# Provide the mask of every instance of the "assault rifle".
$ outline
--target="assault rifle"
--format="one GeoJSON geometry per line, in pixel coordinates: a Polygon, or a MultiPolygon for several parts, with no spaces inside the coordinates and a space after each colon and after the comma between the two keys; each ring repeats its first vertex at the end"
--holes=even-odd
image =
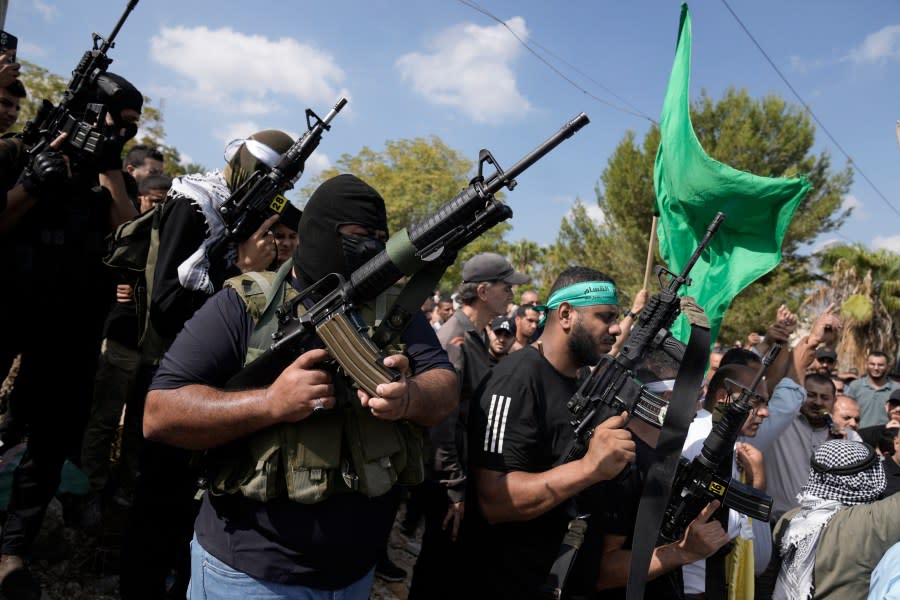
{"type": "Polygon", "coordinates": [[[711,500],[720,500],[723,506],[762,521],[768,521],[773,500],[763,492],[730,478],[730,458],[737,438],[748,416],[755,409],[751,399],[760,400],[755,390],[782,347],[775,343],[762,360],[762,365],[749,386],[744,386],[734,380],[726,379],[726,385],[742,390],[736,399],[728,403],[722,416],[705,440],[700,453],[692,461],[682,458],[675,476],[673,491],[664,514],[660,536],[663,541],[670,542],[680,540],[688,526],[711,500]],[[721,468],[727,468],[728,475],[719,474],[721,468]]]}
{"type": "Polygon", "coordinates": [[[281,157],[277,163],[267,172],[256,170],[223,204],[219,210],[225,224],[225,235],[217,240],[211,247],[209,252],[211,256],[218,256],[230,242],[247,240],[262,224],[268,218],[274,214],[281,214],[289,201],[282,195],[302,173],[306,162],[318,146],[325,131],[330,129],[330,123],[337,114],[347,103],[347,98],[340,98],[333,108],[324,118],[320,118],[310,109],[306,109],[307,130],[281,157]]]}
{"type": "Polygon", "coordinates": [[[139,0],[130,0],[111,33],[105,38],[96,33],[92,33],[92,48],[85,52],[75,69],[60,102],[55,107],[49,100],[44,99],[34,118],[26,123],[21,136],[30,156],[35,156],[46,149],[60,134],[67,133],[65,148],[76,155],[95,157],[103,152],[104,135],[98,124],[102,127],[108,109],[102,104],[87,102],[92,85],[100,74],[105,72],[113,61],[106,53],[115,45],[114,41],[125,21],[139,0]],[[76,110],[84,112],[76,114],[76,110]]]}
{"type": "Polygon", "coordinates": [[[625,411],[658,429],[662,427],[667,404],[665,400],[646,391],[633,377],[634,370],[653,351],[660,348],[680,360],[684,350],[683,345],[671,335],[669,329],[681,311],[678,292],[682,285],[690,285],[689,273],[724,219],[724,213],[718,213],[709,226],[704,236],[680,274],[676,275],[662,266],[655,267],[661,291],[653,295],[639,315],[620,353],[614,357],[603,356],[567,404],[572,416],[571,422],[575,435],[566,452],[561,455],[559,464],[578,459],[585,454],[594,428],[608,418],[625,411]],[[664,283],[664,275],[669,277],[668,285],[664,283]]]}
{"type": "Polygon", "coordinates": [[[384,356],[380,349],[394,332],[402,331],[413,315],[397,305],[384,319],[372,338],[367,335],[368,328],[357,312],[356,305],[374,298],[391,287],[404,275],[414,277],[428,269],[439,275],[454,261],[459,250],[497,224],[511,217],[513,211],[494,195],[503,188],[514,189],[516,177],[589,122],[587,115],[581,113],[538,147],[505,172],[487,149],[481,149],[476,174],[467,187],[430,215],[391,236],[384,250],[353,272],[348,279],[333,273],[314,284],[277,311],[279,327],[268,350],[235,375],[225,386],[230,390],[270,383],[299,355],[312,347],[315,333],[323,341],[344,371],[366,392],[373,396],[378,383],[398,380],[399,373],[383,365],[384,356]],[[304,300],[323,296],[311,308],[304,309],[304,300]],[[484,164],[491,164],[496,171],[487,178],[483,174],[484,164]]]}

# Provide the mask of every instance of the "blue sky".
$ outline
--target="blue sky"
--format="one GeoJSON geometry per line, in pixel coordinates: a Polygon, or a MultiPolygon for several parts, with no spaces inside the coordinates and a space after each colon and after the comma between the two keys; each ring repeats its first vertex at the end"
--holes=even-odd
{"type": "MultiPolygon", "coordinates": [[[[304,111],[308,106],[324,116],[340,95],[350,98],[310,162],[305,179],[345,153],[355,154],[364,146],[381,149],[385,141],[435,135],[474,162],[480,148],[489,148],[501,165],[511,165],[583,110],[592,122],[525,173],[507,199],[514,211],[510,241],[527,238],[546,245],[554,241],[560,221],[577,199],[595,207],[594,189],[612,151],[628,129],[643,137],[650,124],[647,117],[658,118],[674,54],[680,6],[677,0],[600,1],[479,0],[477,5],[504,21],[508,29],[460,0],[378,0],[334,2],[141,0],[118,36],[111,69],[127,77],[163,109],[169,142],[195,162],[220,167],[225,142],[263,128],[279,128],[297,135],[304,127],[304,111]],[[524,47],[509,30],[538,50],[582,90],[568,83],[524,47]]],[[[812,247],[838,240],[900,250],[900,152],[894,126],[900,117],[900,4],[893,0],[866,0],[861,2],[729,0],[730,6],[827,129],[895,209],[891,209],[859,173],[845,202],[855,213],[838,233],[822,236],[812,247]]],[[[754,98],[773,93],[798,102],[721,0],[689,2],[693,23],[692,98],[704,89],[717,100],[728,86],[745,87],[754,98]]],[[[10,0],[5,29],[19,37],[19,56],[62,74],[68,74],[89,44],[92,30],[106,36],[127,3],[123,0],[10,0]]],[[[836,169],[846,165],[845,155],[818,129],[815,151],[829,151],[836,169]]]]}

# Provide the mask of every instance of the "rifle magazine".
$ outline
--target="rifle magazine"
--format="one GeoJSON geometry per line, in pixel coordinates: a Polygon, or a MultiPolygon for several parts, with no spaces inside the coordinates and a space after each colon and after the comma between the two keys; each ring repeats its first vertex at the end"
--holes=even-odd
{"type": "Polygon", "coordinates": [[[383,365],[384,356],[370,338],[356,326],[349,315],[344,312],[338,312],[331,315],[317,327],[317,333],[346,374],[350,376],[360,388],[373,397],[378,395],[375,390],[379,384],[396,381],[401,377],[398,372],[383,365]]]}

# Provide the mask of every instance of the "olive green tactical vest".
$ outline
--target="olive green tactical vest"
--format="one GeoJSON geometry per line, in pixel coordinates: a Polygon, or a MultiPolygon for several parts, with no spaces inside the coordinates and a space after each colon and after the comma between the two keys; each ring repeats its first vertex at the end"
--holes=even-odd
{"type": "MultiPolygon", "coordinates": [[[[387,493],[395,484],[413,485],[423,481],[423,432],[420,426],[406,421],[387,421],[375,418],[368,409],[362,408],[350,378],[336,373],[333,379],[337,401],[335,409],[315,412],[300,422],[278,424],[208,452],[207,457],[210,491],[215,494],[240,494],[262,502],[285,496],[294,501],[306,504],[321,502],[333,494],[354,491],[373,497],[387,493]]],[[[251,362],[271,344],[271,335],[278,327],[273,308],[295,297],[297,292],[283,280],[289,270],[289,265],[279,277],[273,272],[249,273],[229,279],[225,285],[234,289],[243,300],[256,325],[244,363],[251,362]]],[[[374,310],[363,309],[365,322],[376,324],[374,310]]],[[[380,297],[378,304],[390,305],[380,297]]]]}

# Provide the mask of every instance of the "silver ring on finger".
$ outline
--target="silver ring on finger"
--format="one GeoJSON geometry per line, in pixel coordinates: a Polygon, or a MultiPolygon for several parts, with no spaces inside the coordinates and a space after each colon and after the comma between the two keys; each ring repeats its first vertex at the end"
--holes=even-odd
{"type": "Polygon", "coordinates": [[[317,398],[314,403],[314,405],[313,412],[317,412],[325,409],[324,404],[324,400],[321,398],[317,398]]]}

